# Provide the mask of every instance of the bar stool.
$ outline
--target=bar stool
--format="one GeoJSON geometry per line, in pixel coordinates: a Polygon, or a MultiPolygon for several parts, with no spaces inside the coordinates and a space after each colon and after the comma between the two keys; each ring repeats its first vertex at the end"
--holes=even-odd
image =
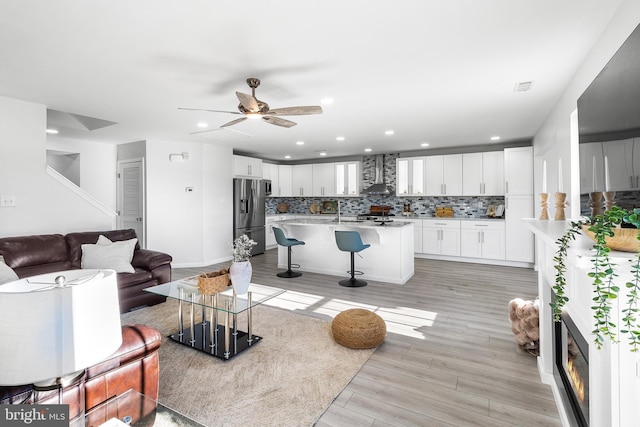
{"type": "Polygon", "coordinates": [[[359,279],[355,279],[355,274],[361,275],[365,273],[359,271],[355,271],[354,258],[354,254],[370,247],[370,244],[363,244],[359,232],[355,231],[335,231],[335,237],[338,248],[342,251],[349,252],[351,253],[351,271],[350,269],[351,276],[350,278],[339,281],[339,285],[349,287],[359,287],[366,286],[367,282],[359,279]]]}
{"type": "Polygon", "coordinates": [[[284,233],[281,229],[276,227],[272,227],[276,240],[279,245],[284,246],[288,248],[288,269],[284,272],[277,273],[277,277],[288,278],[300,277],[303,274],[299,272],[294,272],[291,270],[292,266],[295,268],[301,267],[297,264],[292,264],[291,261],[292,250],[292,246],[299,245],[304,245],[305,242],[298,240],[294,238],[289,238],[285,237],[284,233]]]}

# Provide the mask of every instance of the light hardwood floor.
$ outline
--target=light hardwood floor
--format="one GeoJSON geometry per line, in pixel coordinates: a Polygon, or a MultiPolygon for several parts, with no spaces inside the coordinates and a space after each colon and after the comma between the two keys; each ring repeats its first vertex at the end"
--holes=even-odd
{"type": "MultiPolygon", "coordinates": [[[[330,319],[342,310],[353,307],[364,307],[376,312],[385,320],[387,327],[386,339],[345,389],[316,423],[317,427],[386,426],[561,426],[550,387],[540,382],[535,357],[519,351],[513,337],[508,316],[508,302],[514,298],[534,299],[537,294],[536,273],[530,269],[419,259],[415,263],[415,276],[403,286],[371,281],[363,288],[346,288],[338,285],[339,277],[304,272],[300,278],[286,279],[277,277],[277,250],[273,249],[252,258],[253,282],[289,290],[271,303],[303,314],[330,319]]],[[[230,263],[196,269],[174,269],[173,279],[178,279],[206,271],[213,271],[230,263]]]]}

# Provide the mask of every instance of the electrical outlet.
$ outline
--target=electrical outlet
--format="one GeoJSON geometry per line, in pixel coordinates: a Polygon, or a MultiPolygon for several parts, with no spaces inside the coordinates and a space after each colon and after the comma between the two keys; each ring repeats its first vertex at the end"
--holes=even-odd
{"type": "Polygon", "coordinates": [[[0,207],[15,207],[16,205],[16,201],[15,196],[9,195],[0,195],[0,207]]]}

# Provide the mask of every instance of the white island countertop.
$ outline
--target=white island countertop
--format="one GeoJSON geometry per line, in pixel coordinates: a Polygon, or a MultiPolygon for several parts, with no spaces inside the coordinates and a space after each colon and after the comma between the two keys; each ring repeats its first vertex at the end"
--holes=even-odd
{"type": "MultiPolygon", "coordinates": [[[[350,230],[359,231],[363,243],[372,245],[358,254],[363,258],[356,256],[355,269],[364,272],[362,279],[399,284],[403,284],[414,275],[414,223],[407,221],[395,220],[385,222],[383,226],[379,221],[358,221],[351,219],[338,220],[325,218],[303,218],[279,221],[274,225],[282,229],[287,237],[304,241],[305,245],[293,246],[292,251],[292,263],[300,265],[300,270],[338,276],[339,280],[347,277],[350,269],[350,254],[339,250],[335,241],[335,231],[350,230]]],[[[278,268],[287,268],[287,247],[278,246],[278,268]]],[[[273,232],[270,228],[267,232],[273,232]]]]}

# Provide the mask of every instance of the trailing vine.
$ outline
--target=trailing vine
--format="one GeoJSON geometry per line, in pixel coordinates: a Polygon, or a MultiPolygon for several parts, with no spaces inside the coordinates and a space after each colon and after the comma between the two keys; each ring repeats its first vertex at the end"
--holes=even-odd
{"type": "MultiPolygon", "coordinates": [[[[592,268],[588,275],[591,279],[595,294],[592,307],[595,324],[592,332],[596,346],[599,350],[607,339],[613,342],[618,342],[617,335],[617,327],[612,318],[612,306],[620,291],[620,287],[616,283],[616,264],[611,261],[610,256],[611,249],[606,245],[606,238],[614,236],[614,229],[619,227],[623,224],[629,224],[636,228],[640,228],[640,208],[630,211],[614,206],[603,214],[587,219],[572,222],[570,227],[561,238],[556,241],[558,248],[554,257],[555,267],[555,282],[553,288],[555,297],[551,304],[555,321],[559,321],[564,306],[569,300],[565,292],[566,283],[565,274],[567,269],[565,260],[570,243],[581,231],[583,225],[589,225],[588,230],[594,234],[592,268]]],[[[624,284],[627,289],[627,298],[626,305],[623,310],[622,325],[619,332],[628,336],[631,351],[636,352],[640,351],[640,327],[638,323],[638,304],[640,300],[640,249],[631,261],[631,280],[624,284]]],[[[636,237],[640,244],[640,231],[636,237]]]]}

